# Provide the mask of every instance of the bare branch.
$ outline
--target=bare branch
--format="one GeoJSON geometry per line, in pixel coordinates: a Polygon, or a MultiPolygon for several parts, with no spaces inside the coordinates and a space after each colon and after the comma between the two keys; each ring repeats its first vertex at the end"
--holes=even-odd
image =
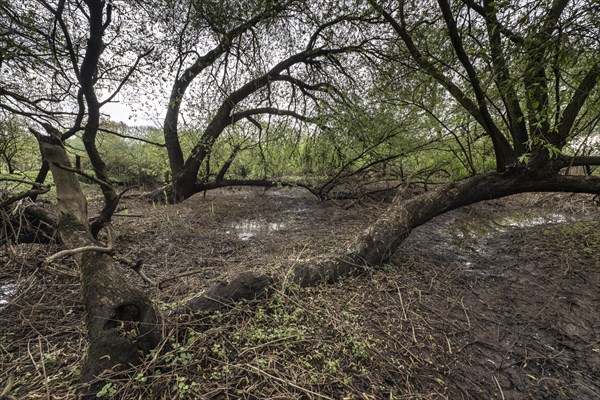
{"type": "Polygon", "coordinates": [[[99,131],[114,135],[125,139],[129,139],[139,141],[159,147],[165,147],[166,145],[162,143],[154,142],[143,138],[127,135],[108,129],[100,127],[98,129],[99,131]]]}
{"type": "Polygon", "coordinates": [[[114,232],[112,228],[107,224],[102,228],[106,229],[108,237],[106,246],[85,246],[71,249],[67,249],[56,253],[46,258],[44,261],[45,264],[49,264],[65,257],[75,255],[84,252],[91,252],[112,253],[114,248],[114,232]]]}
{"type": "Polygon", "coordinates": [[[305,116],[294,111],[274,108],[272,107],[262,107],[258,108],[246,110],[232,114],[230,124],[233,124],[239,121],[239,120],[247,118],[254,115],[263,114],[278,115],[285,116],[289,116],[305,122],[312,122],[313,119],[305,116]]]}
{"type": "MultiPolygon", "coordinates": [[[[514,43],[519,44],[523,44],[526,39],[512,31],[503,25],[498,23],[497,27],[502,34],[514,43]]],[[[484,8],[473,0],[463,0],[466,5],[477,13],[487,19],[488,15],[484,8]]]]}
{"type": "Polygon", "coordinates": [[[588,98],[591,92],[597,84],[600,77],[600,62],[596,61],[587,73],[577,88],[571,100],[565,109],[563,113],[559,128],[559,136],[560,144],[564,144],[569,136],[576,118],[585,102],[588,98]]]}
{"type": "Polygon", "coordinates": [[[142,59],[150,54],[155,48],[151,48],[143,53],[139,55],[136,60],[127,73],[123,78],[113,93],[107,98],[99,103],[101,107],[106,104],[110,102],[120,91],[127,82],[132,75],[137,69],[137,67],[142,59]]]}
{"type": "Polygon", "coordinates": [[[13,203],[23,199],[42,194],[46,193],[50,190],[50,186],[40,185],[39,189],[31,189],[10,197],[0,202],[0,209],[1,209],[13,203]]]}

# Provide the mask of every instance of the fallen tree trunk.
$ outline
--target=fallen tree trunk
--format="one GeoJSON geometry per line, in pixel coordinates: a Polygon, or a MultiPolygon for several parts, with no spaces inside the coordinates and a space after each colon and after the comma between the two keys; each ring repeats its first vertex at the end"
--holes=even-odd
{"type": "Polygon", "coordinates": [[[567,176],[555,174],[544,174],[523,168],[503,173],[494,173],[476,176],[460,181],[451,183],[408,200],[398,195],[384,214],[361,234],[356,239],[343,254],[333,258],[308,264],[299,264],[286,276],[277,276],[245,272],[235,276],[228,282],[222,282],[208,289],[201,295],[187,302],[187,308],[193,311],[212,311],[232,302],[261,296],[275,283],[291,282],[303,287],[312,286],[323,283],[332,283],[342,278],[361,274],[367,267],[372,268],[388,262],[396,250],[413,229],[446,212],[480,201],[494,199],[525,192],[571,192],[600,194],[600,178],[588,176],[567,176]]]}
{"type": "MultiPolygon", "coordinates": [[[[0,208],[0,247],[6,243],[55,243],[57,240],[56,230],[58,226],[58,221],[56,217],[45,208],[32,202],[25,198],[16,202],[12,202],[0,208]]],[[[4,198],[0,193],[0,199],[4,198]]],[[[13,196],[14,199],[21,196],[13,196]]]]}
{"type": "MultiPolygon", "coordinates": [[[[88,353],[83,366],[82,382],[92,382],[103,371],[125,369],[140,362],[149,351],[157,346],[162,338],[160,317],[148,296],[144,292],[130,284],[120,270],[111,256],[103,252],[78,252],[73,256],[80,269],[83,300],[87,316],[87,331],[89,342],[88,353]]],[[[92,237],[87,215],[87,203],[79,184],[77,174],[62,167],[70,167],[69,159],[61,142],[57,138],[36,134],[43,157],[48,161],[56,185],[59,215],[59,235],[65,246],[71,249],[103,245],[92,237]]],[[[101,385],[97,380],[90,388],[90,393],[83,395],[94,397],[101,385]]]]}
{"type": "Polygon", "coordinates": [[[545,174],[523,168],[501,173],[479,175],[443,186],[433,191],[427,192],[410,200],[396,199],[384,214],[364,232],[360,235],[350,247],[353,259],[364,264],[379,265],[388,261],[398,247],[408,236],[413,229],[446,212],[471,204],[486,200],[494,199],[525,192],[570,192],[600,194],[600,177],[566,176],[553,173],[545,174]]]}

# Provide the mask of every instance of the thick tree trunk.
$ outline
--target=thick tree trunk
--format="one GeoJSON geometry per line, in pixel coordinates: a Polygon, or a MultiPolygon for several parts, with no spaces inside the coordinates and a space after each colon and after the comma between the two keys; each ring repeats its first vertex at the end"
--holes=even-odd
{"type": "Polygon", "coordinates": [[[525,192],[574,192],[600,194],[600,178],[588,176],[566,176],[555,174],[543,174],[525,169],[515,169],[509,172],[480,175],[446,185],[408,200],[398,196],[383,215],[356,238],[344,253],[337,257],[323,261],[297,265],[292,272],[292,276],[278,277],[253,273],[243,273],[233,277],[229,283],[221,283],[206,290],[204,294],[190,301],[187,306],[193,310],[210,311],[232,301],[260,296],[274,283],[291,281],[303,287],[316,285],[325,282],[332,283],[342,278],[362,273],[365,268],[381,265],[389,261],[395,251],[408,236],[413,229],[448,211],[484,200],[494,199],[525,192]]]}
{"type": "MultiPolygon", "coordinates": [[[[141,290],[131,285],[123,275],[110,255],[101,252],[90,251],[77,253],[74,257],[80,268],[84,306],[87,312],[87,326],[89,342],[89,348],[82,372],[82,381],[89,382],[103,371],[110,369],[117,370],[126,368],[131,364],[138,364],[149,351],[157,346],[162,337],[159,315],[148,296],[141,290]]],[[[76,174],[60,168],[60,166],[70,167],[69,159],[61,142],[55,138],[37,135],[43,156],[49,163],[56,187],[59,213],[59,235],[66,246],[73,249],[100,245],[91,234],[87,214],[87,202],[81,190],[76,174]]],[[[103,385],[97,382],[91,388],[91,397],[103,385]]]]}

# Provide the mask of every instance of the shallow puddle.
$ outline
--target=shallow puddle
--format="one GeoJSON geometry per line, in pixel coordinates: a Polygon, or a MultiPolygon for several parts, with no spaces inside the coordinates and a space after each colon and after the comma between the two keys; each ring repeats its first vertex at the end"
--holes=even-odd
{"type": "Polygon", "coordinates": [[[484,218],[479,216],[460,221],[459,226],[452,230],[453,236],[461,242],[465,242],[466,247],[471,247],[468,242],[477,241],[477,239],[483,239],[488,237],[496,232],[505,232],[512,228],[529,228],[542,225],[563,223],[578,220],[575,217],[562,213],[538,214],[511,213],[511,214],[492,216],[489,218],[484,218]]]}
{"type": "Polygon", "coordinates": [[[531,215],[517,214],[504,216],[494,220],[496,224],[502,227],[512,227],[525,228],[537,226],[539,225],[563,223],[572,220],[567,215],[559,213],[551,213],[553,214],[541,215],[531,215]]]}
{"type": "Polygon", "coordinates": [[[2,306],[8,304],[12,297],[16,294],[17,286],[15,283],[7,282],[9,283],[3,282],[5,283],[0,284],[0,306],[2,306]]]}
{"type": "MultiPolygon", "coordinates": [[[[260,233],[270,233],[278,231],[285,228],[286,224],[282,222],[270,222],[259,220],[242,220],[244,221],[237,222],[231,225],[231,227],[236,234],[239,239],[243,241],[249,240],[253,237],[260,233]]],[[[232,230],[227,230],[226,233],[232,233],[232,230]]]]}
{"type": "Polygon", "coordinates": [[[479,266],[481,258],[488,258],[493,257],[494,235],[498,233],[504,233],[514,229],[525,229],[543,225],[558,224],[580,220],[581,216],[562,213],[513,212],[509,213],[484,216],[479,215],[468,217],[462,216],[454,221],[450,228],[450,233],[453,238],[451,246],[453,252],[461,264],[463,272],[486,276],[490,274],[479,266]]]}

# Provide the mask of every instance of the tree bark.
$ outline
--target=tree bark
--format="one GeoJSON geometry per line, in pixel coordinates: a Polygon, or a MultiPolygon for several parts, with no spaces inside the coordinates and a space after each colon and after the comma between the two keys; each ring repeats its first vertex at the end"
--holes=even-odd
{"type": "MultiPolygon", "coordinates": [[[[128,282],[110,255],[99,252],[82,252],[73,256],[80,269],[84,305],[87,313],[87,326],[89,342],[89,350],[83,366],[82,382],[90,382],[104,370],[112,369],[117,371],[139,363],[150,350],[156,347],[162,338],[160,317],[148,296],[142,291],[128,282]]],[[[77,174],[59,167],[70,167],[70,162],[62,144],[57,138],[37,135],[43,157],[48,161],[56,185],[59,215],[59,235],[66,247],[73,249],[93,245],[101,245],[92,236],[88,222],[87,203],[79,184],[77,174]]],[[[95,394],[103,384],[99,382],[92,385],[85,397],[95,398],[95,394]]]]}
{"type": "MultiPolygon", "coordinates": [[[[112,9],[112,4],[97,0],[85,0],[89,13],[89,37],[84,58],[81,65],[79,76],[79,81],[81,85],[81,90],[87,106],[87,121],[82,138],[83,143],[97,178],[104,182],[109,182],[107,167],[96,146],[96,137],[99,129],[101,104],[98,100],[95,88],[97,71],[100,57],[104,50],[103,35],[111,21],[112,9]],[[106,21],[103,20],[106,9],[106,21]]],[[[109,185],[100,185],[104,198],[104,206],[99,215],[92,224],[92,233],[95,238],[104,225],[110,223],[112,215],[118,206],[119,198],[113,187],[109,185]]]]}
{"type": "MultiPolygon", "coordinates": [[[[43,184],[46,178],[49,171],[49,167],[48,162],[44,160],[37,175],[35,180],[35,184],[32,186],[32,190],[38,187],[37,183],[38,184],[43,184]]],[[[34,194],[30,197],[33,202],[37,201],[38,194],[34,194]]]]}

